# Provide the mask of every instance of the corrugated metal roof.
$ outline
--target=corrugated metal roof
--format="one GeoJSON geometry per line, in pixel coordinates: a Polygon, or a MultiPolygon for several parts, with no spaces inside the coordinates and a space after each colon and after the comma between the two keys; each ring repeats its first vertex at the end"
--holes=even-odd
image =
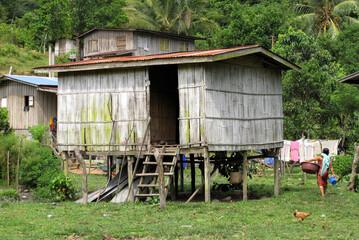
{"type": "Polygon", "coordinates": [[[65,63],[54,65],[39,67],[37,68],[50,68],[59,67],[74,66],[94,64],[102,63],[123,62],[145,61],[149,60],[162,59],[181,58],[198,57],[213,56],[218,54],[227,53],[243,49],[247,49],[251,48],[260,47],[260,45],[252,45],[248,46],[244,46],[227,49],[216,49],[196,51],[186,52],[182,52],[163,54],[154,55],[138,56],[132,56],[114,57],[99,59],[93,59],[75,62],[65,63]]]}
{"type": "Polygon", "coordinates": [[[341,83],[357,84],[359,84],[359,71],[354,73],[353,73],[342,78],[338,80],[341,83]]]}
{"type": "Polygon", "coordinates": [[[2,78],[18,81],[34,85],[39,86],[52,86],[57,87],[58,85],[58,79],[56,78],[43,77],[33,76],[15,75],[4,75],[2,78]]]}

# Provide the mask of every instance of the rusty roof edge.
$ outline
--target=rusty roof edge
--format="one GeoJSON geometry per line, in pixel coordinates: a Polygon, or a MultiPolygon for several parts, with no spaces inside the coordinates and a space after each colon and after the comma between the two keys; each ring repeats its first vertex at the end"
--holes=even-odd
{"type": "Polygon", "coordinates": [[[174,64],[183,64],[194,63],[213,62],[213,56],[203,56],[187,57],[183,57],[169,58],[145,60],[121,62],[107,62],[87,64],[81,65],[65,66],[61,66],[49,68],[45,67],[39,67],[34,69],[35,73],[61,72],[74,72],[79,71],[96,70],[103,69],[124,68],[139,67],[159,65],[174,64]]]}
{"type": "Polygon", "coordinates": [[[220,53],[214,56],[213,61],[219,61],[237,57],[239,57],[256,53],[262,53],[267,56],[273,59],[282,65],[287,67],[287,69],[292,69],[301,72],[301,67],[287,60],[280,56],[265,48],[260,45],[256,45],[254,46],[249,48],[241,49],[235,49],[231,51],[224,53],[220,53]]]}

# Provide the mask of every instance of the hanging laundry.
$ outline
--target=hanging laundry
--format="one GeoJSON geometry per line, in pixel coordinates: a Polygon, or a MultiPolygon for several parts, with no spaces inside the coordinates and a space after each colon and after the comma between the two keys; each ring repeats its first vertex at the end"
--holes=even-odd
{"type": "Polygon", "coordinates": [[[299,161],[299,151],[300,143],[298,142],[291,142],[290,146],[290,150],[291,160],[295,161],[299,161]]]}

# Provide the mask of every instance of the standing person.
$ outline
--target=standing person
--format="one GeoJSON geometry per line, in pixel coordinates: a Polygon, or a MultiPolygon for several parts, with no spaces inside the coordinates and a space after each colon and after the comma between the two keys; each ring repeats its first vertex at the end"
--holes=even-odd
{"type": "Polygon", "coordinates": [[[306,160],[302,162],[305,162],[318,161],[318,165],[320,166],[319,170],[317,173],[317,180],[320,191],[322,196],[326,196],[327,184],[329,172],[329,168],[330,168],[333,175],[335,178],[334,170],[333,168],[331,159],[329,155],[329,150],[328,148],[324,148],[321,155],[312,159],[306,160]]]}

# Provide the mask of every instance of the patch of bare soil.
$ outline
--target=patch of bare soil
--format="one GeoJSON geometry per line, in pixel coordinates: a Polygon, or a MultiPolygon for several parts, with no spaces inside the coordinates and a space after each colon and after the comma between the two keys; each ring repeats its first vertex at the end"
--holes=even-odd
{"type": "Polygon", "coordinates": [[[32,200],[33,198],[33,194],[29,191],[31,190],[25,189],[20,189],[19,192],[20,197],[20,201],[25,201],[32,200]]]}
{"type": "MultiPolygon", "coordinates": [[[[102,175],[106,174],[106,172],[96,167],[91,167],[90,172],[90,174],[97,174],[102,175]]],[[[82,168],[70,168],[70,172],[78,174],[82,174],[82,168]]],[[[89,173],[89,167],[87,167],[86,170],[87,173],[89,173]]]]}

